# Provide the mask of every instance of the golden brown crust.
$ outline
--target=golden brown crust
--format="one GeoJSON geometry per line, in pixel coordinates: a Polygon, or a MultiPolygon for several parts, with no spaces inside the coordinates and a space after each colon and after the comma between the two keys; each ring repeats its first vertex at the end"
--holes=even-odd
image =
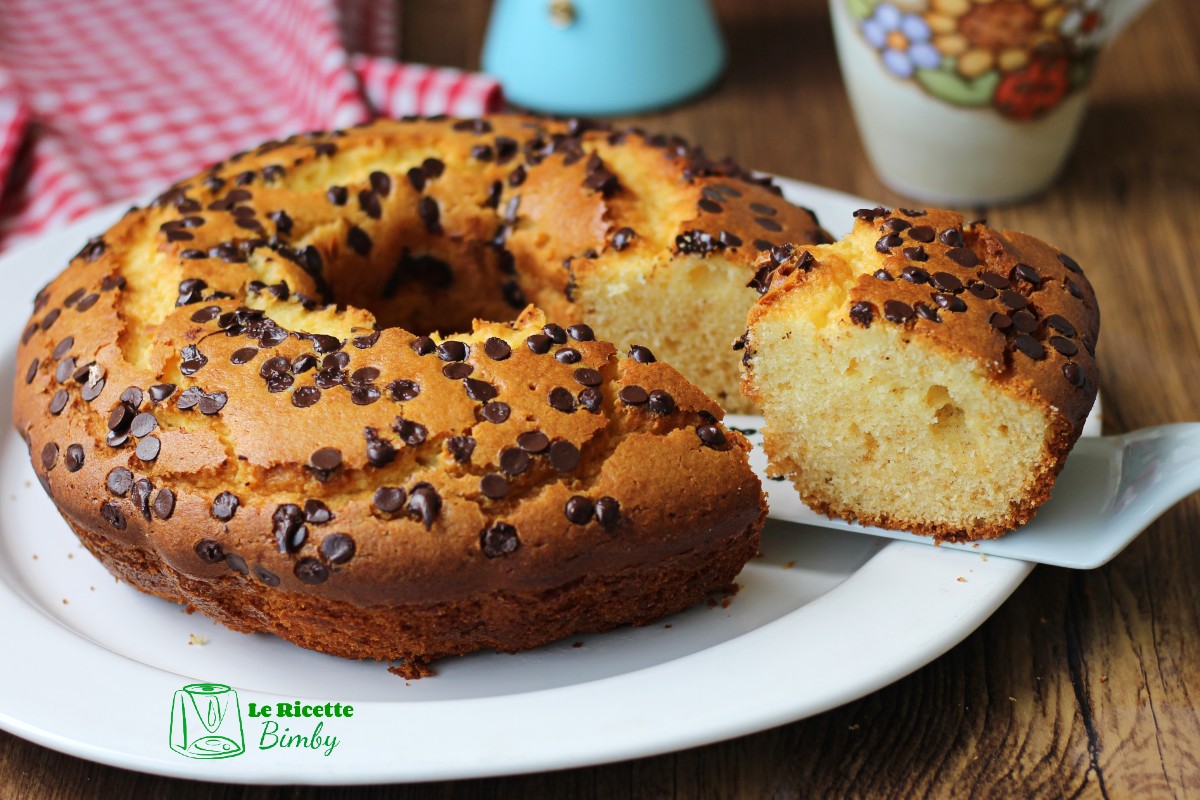
{"type": "MultiPolygon", "coordinates": [[[[633,616],[639,577],[697,552],[709,555],[689,563],[703,575],[670,596],[665,584],[644,587],[662,596],[646,608],[676,610],[736,574],[721,546],[749,558],[766,507],[742,437],[720,426],[721,409],[668,365],[621,358],[585,326],[563,330],[573,320],[560,265],[543,259],[604,238],[621,215],[603,167],[587,154],[614,145],[605,131],[575,135],[568,124],[514,117],[484,121],[388,123],[267,144],[175,187],[92,242],[40,295],[20,349],[13,422],[29,443],[36,471],[63,514],[108,565],[141,588],[216,609],[226,596],[280,597],[375,610],[393,621],[399,608],[482,608],[491,597],[546,597],[587,577],[629,595],[623,610],[585,612],[601,626],[647,621],[656,610],[633,616]],[[476,314],[512,317],[527,292],[541,300],[557,293],[564,328],[530,308],[513,323],[469,323],[476,314]],[[543,182],[540,200],[571,214],[539,224],[532,188],[543,182]],[[504,248],[505,237],[546,244],[541,253],[504,248]],[[426,340],[393,324],[417,330],[472,330],[426,340]],[[138,553],[138,568],[113,566],[116,551],[138,553]],[[172,574],[167,592],[137,570],[172,574]]],[[[340,653],[325,633],[269,618],[284,602],[272,600],[252,619],[221,612],[230,624],[274,630],[304,645],[340,653]]],[[[354,650],[355,657],[393,658],[465,652],[461,636],[439,645],[429,632],[404,644],[354,650]]],[[[694,152],[675,153],[632,133],[638,158],[697,168],[697,187],[712,178],[694,152]]],[[[510,624],[483,645],[515,650],[569,631],[551,626],[522,633],[510,624]]],[[[741,173],[712,168],[753,196],[773,194],[741,173]]]]}

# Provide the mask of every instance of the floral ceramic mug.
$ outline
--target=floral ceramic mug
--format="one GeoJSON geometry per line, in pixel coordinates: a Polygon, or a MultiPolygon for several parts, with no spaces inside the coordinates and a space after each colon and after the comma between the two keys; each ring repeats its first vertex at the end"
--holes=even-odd
{"type": "Polygon", "coordinates": [[[861,134],[877,173],[889,187],[909,196],[949,205],[1009,202],[1045,189],[1059,172],[1074,141],[1085,108],[1087,83],[1100,47],[1151,0],[830,0],[839,57],[861,134]]]}

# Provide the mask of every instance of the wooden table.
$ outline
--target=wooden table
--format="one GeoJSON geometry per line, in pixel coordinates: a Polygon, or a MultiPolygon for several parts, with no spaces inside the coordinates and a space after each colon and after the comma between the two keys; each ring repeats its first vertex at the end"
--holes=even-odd
{"type": "MultiPolygon", "coordinates": [[[[110,797],[537,797],[917,796],[1112,797],[1182,796],[1200,791],[1200,716],[1194,699],[1200,668],[1200,496],[1173,508],[1109,566],[1087,573],[1040,567],[987,623],[953,651],[896,684],[830,713],[745,738],[685,752],[614,765],[524,777],[381,789],[248,789],[157,778],[84,762],[0,733],[0,797],[39,798],[110,797]]],[[[1099,352],[1108,432],[1200,418],[1200,124],[1200,2],[1160,0],[1105,54],[1095,77],[1092,106],[1077,149],[1060,183],[1044,196],[1014,207],[970,210],[1000,226],[1023,229],[1061,246],[1085,265],[1104,310],[1099,352]]],[[[895,204],[903,199],[880,186],[865,160],[840,81],[824,0],[723,0],[717,4],[731,48],[731,68],[719,86],[692,104],[636,120],[647,129],[677,132],[748,165],[895,204]]],[[[406,59],[476,68],[488,7],[485,0],[409,0],[403,20],[406,59]]]]}

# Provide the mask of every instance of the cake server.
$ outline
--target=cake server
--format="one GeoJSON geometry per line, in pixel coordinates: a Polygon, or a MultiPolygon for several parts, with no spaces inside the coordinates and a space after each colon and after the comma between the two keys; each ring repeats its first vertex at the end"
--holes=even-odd
{"type": "MultiPolygon", "coordinates": [[[[1165,511],[1200,488],[1200,423],[1178,423],[1140,429],[1118,436],[1081,436],[1070,454],[1048,500],[1030,523],[997,539],[962,544],[942,543],[940,547],[1075,569],[1092,569],[1103,565],[1118,554],[1165,511]]],[[[768,496],[770,518],[924,544],[935,545],[933,538],[827,518],[805,506],[790,481],[770,477],[762,444],[762,417],[727,415],[725,423],[745,432],[755,447],[749,459],[768,496]]]]}

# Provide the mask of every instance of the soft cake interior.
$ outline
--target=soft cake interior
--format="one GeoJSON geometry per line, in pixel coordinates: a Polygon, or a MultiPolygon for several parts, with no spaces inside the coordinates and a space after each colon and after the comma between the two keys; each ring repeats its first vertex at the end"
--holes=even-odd
{"type": "Polygon", "coordinates": [[[850,322],[845,309],[851,285],[878,266],[871,241],[854,236],[833,245],[811,248],[821,267],[808,275],[805,290],[786,293],[752,329],[754,379],[768,430],[767,447],[773,471],[790,475],[804,500],[818,510],[846,518],[914,529],[952,539],[958,531],[986,528],[1009,517],[1042,471],[1052,424],[1044,409],[999,390],[983,365],[970,358],[953,358],[918,338],[904,326],[879,323],[863,328],[850,322]]]}

